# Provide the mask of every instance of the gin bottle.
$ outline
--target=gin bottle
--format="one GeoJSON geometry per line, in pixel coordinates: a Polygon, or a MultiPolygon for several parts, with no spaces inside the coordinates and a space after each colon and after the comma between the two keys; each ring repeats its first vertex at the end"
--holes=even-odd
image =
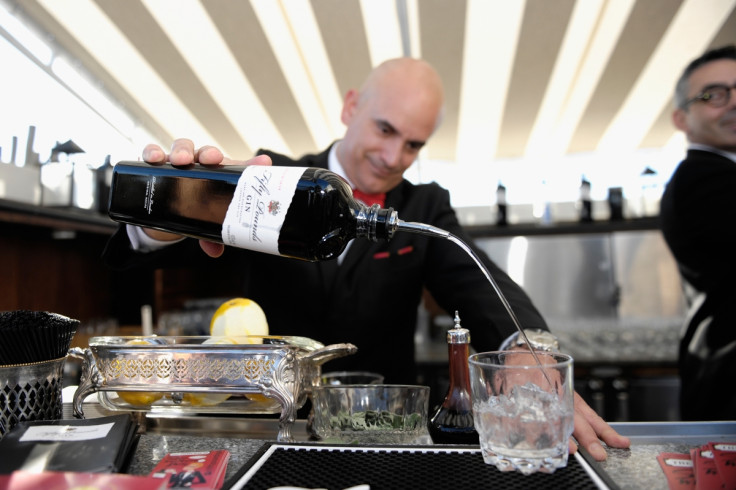
{"type": "Polygon", "coordinates": [[[337,174],[322,168],[261,166],[192,166],[152,165],[141,162],[120,162],[114,166],[111,187],[109,215],[113,220],[248,249],[310,261],[320,261],[338,257],[352,238],[366,238],[370,240],[389,239],[398,228],[403,226],[393,208],[382,208],[376,204],[370,207],[353,197],[351,187],[337,174]]]}

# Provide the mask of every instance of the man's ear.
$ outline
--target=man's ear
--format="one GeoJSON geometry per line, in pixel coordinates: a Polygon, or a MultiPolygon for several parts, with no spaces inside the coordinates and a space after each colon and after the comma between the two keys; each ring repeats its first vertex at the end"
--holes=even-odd
{"type": "Polygon", "coordinates": [[[675,127],[686,134],[688,129],[686,118],[687,118],[687,114],[685,110],[681,108],[678,108],[673,111],[672,116],[672,121],[675,127]]]}
{"type": "Polygon", "coordinates": [[[344,99],[343,106],[341,114],[341,121],[347,126],[352,118],[358,104],[359,92],[354,89],[350,89],[346,94],[344,99]]]}

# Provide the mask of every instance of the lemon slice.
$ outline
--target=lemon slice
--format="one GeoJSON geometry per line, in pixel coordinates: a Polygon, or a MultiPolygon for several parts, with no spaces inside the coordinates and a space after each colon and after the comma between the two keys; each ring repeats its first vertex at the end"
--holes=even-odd
{"type": "Polygon", "coordinates": [[[245,394],[245,397],[249,400],[256,402],[263,403],[270,402],[271,400],[270,398],[263,394],[245,394]]]}
{"type": "MultiPolygon", "coordinates": [[[[210,327],[210,335],[214,337],[220,337],[237,338],[250,335],[259,336],[263,336],[268,335],[269,331],[268,325],[265,314],[259,305],[255,302],[249,299],[243,298],[234,298],[223,303],[215,312],[212,317],[210,327]]],[[[257,341],[252,341],[248,343],[261,343],[257,341]]]]}
{"type": "Polygon", "coordinates": [[[226,400],[231,396],[228,394],[220,394],[184,393],[183,396],[183,400],[188,403],[192,406],[214,406],[220,404],[226,400]]]}
{"type": "Polygon", "coordinates": [[[152,392],[130,392],[120,391],[116,394],[127,403],[136,407],[148,407],[163,397],[164,394],[152,392]]]}
{"type": "MultiPolygon", "coordinates": [[[[163,397],[163,393],[151,392],[141,392],[119,391],[116,393],[120,398],[130,405],[138,407],[147,407],[163,397]]],[[[126,345],[145,345],[153,343],[145,339],[136,339],[126,342],[126,345]]]]}

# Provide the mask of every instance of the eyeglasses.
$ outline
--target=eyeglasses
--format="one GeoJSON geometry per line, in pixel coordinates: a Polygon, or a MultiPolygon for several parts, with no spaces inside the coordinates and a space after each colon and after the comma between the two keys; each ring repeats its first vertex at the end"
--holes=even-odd
{"type": "Polygon", "coordinates": [[[704,90],[692,98],[686,101],[682,106],[683,110],[691,104],[698,101],[705,103],[710,106],[715,108],[724,106],[729,103],[731,96],[731,90],[736,89],[736,84],[730,87],[725,85],[718,84],[706,87],[704,90]]]}

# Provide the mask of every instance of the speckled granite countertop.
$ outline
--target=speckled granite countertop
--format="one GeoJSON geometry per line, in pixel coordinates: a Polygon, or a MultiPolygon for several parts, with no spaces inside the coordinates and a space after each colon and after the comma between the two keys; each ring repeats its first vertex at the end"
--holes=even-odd
{"type": "MultiPolygon", "coordinates": [[[[690,449],[711,441],[736,441],[736,422],[698,423],[669,423],[611,423],[620,433],[631,437],[632,444],[629,450],[608,449],[608,460],[599,464],[620,489],[668,490],[667,481],[656,459],[658,453],[673,452],[687,453],[690,449]]],[[[129,474],[146,475],[163,456],[170,452],[179,452],[227,449],[232,454],[228,465],[227,478],[232,477],[258,450],[269,439],[274,440],[276,432],[270,438],[267,432],[259,429],[255,439],[252,434],[241,432],[242,425],[227,436],[217,437],[222,428],[211,431],[203,431],[207,435],[196,435],[191,429],[191,422],[183,424],[185,433],[174,435],[176,420],[169,420],[167,426],[156,427],[151,431],[142,435],[128,470],[129,474]]],[[[305,421],[298,421],[293,431],[295,438],[306,440],[305,421]]]]}
{"type": "MultiPolygon", "coordinates": [[[[278,433],[278,420],[274,418],[254,418],[211,416],[150,416],[146,418],[146,433],[142,434],[127,470],[128,474],[147,475],[161,458],[172,452],[192,452],[219,449],[227,449],[230,453],[226,479],[230,478],[257,453],[264,443],[275,440],[278,433]]],[[[598,464],[620,489],[668,490],[667,480],[656,459],[657,455],[663,452],[688,453],[691,449],[712,441],[731,442],[736,441],[736,421],[723,422],[615,422],[610,424],[619,432],[632,440],[631,448],[624,450],[608,448],[608,459],[598,464]]],[[[306,442],[309,438],[306,428],[306,421],[300,419],[292,426],[292,434],[297,442],[306,442]]],[[[86,417],[91,418],[113,414],[94,403],[84,403],[86,417]]],[[[63,417],[72,418],[70,404],[65,403],[63,417]]]]}
{"type": "Polygon", "coordinates": [[[184,436],[153,434],[143,434],[140,439],[132,460],[126,473],[137,475],[148,475],[153,469],[156,463],[169,453],[184,452],[195,452],[222,449],[228,450],[230,454],[226,476],[226,480],[234,476],[241,467],[255,454],[265,441],[261,439],[254,439],[194,436],[184,436]]]}
{"type": "Polygon", "coordinates": [[[668,483],[655,457],[663,452],[670,452],[688,454],[689,450],[709,442],[722,441],[736,441],[736,422],[664,422],[610,423],[617,431],[631,438],[631,447],[626,450],[607,448],[608,457],[606,461],[599,463],[601,467],[621,489],[668,490],[668,483]]]}

